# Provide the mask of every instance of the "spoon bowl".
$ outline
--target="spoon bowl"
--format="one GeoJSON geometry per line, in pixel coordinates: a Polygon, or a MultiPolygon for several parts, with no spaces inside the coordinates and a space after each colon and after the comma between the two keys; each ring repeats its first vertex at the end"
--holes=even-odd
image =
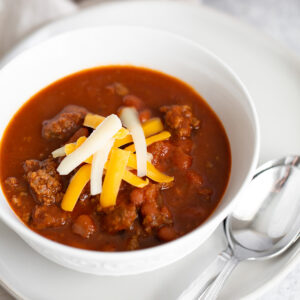
{"type": "Polygon", "coordinates": [[[231,216],[224,221],[224,229],[230,247],[233,251],[235,256],[240,260],[267,259],[279,255],[289,247],[298,237],[300,226],[300,164],[300,156],[289,156],[281,159],[272,161],[264,165],[258,169],[253,179],[244,193],[243,200],[231,216]]]}
{"type": "Polygon", "coordinates": [[[196,299],[215,300],[226,280],[239,262],[246,260],[257,260],[268,259],[280,255],[299,239],[300,227],[300,156],[288,156],[277,160],[271,161],[265,164],[258,169],[251,182],[242,195],[243,199],[235,209],[233,213],[224,220],[224,230],[228,245],[227,249],[220,253],[210,266],[197,278],[193,282],[180,296],[177,300],[191,300],[196,299]]]}

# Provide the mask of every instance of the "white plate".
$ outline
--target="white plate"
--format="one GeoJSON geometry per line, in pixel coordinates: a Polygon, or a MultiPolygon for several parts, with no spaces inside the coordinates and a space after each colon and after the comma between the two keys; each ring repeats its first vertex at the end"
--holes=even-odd
{"type": "MultiPolygon", "coordinates": [[[[214,52],[231,66],[247,86],[256,104],[261,124],[261,149],[260,162],[292,153],[300,153],[300,120],[299,116],[300,106],[300,60],[278,43],[262,35],[251,28],[228,17],[206,8],[168,2],[127,2],[119,3],[103,4],[63,20],[51,24],[36,32],[14,50],[14,53],[32,45],[56,33],[80,27],[113,24],[129,24],[149,26],[167,30],[191,38],[214,52]]],[[[34,300],[61,299],[131,299],[174,299],[198,273],[202,271],[226,245],[220,227],[205,244],[187,257],[165,268],[141,275],[115,278],[88,275],[69,270],[50,262],[37,254],[1,222],[0,225],[0,282],[18,298],[34,300]]],[[[223,290],[220,299],[255,299],[285,276],[300,259],[299,245],[281,257],[263,262],[252,262],[242,263],[236,270],[223,290]]]]}

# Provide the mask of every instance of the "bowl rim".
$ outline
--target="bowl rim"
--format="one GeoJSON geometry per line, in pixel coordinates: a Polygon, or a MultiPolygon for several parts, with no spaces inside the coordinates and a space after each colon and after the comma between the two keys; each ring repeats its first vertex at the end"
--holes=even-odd
{"type": "Polygon", "coordinates": [[[14,214],[16,215],[17,219],[0,211],[0,219],[10,228],[27,241],[30,240],[46,248],[49,248],[64,254],[83,258],[87,256],[91,259],[97,259],[101,258],[105,259],[124,260],[122,259],[145,257],[150,254],[161,253],[172,247],[176,247],[181,244],[184,244],[184,240],[193,239],[200,230],[210,229],[212,233],[215,229],[232,210],[239,196],[251,179],[256,167],[258,161],[260,145],[260,134],[258,116],[252,99],[246,87],[230,66],[211,51],[200,44],[183,36],[160,29],[155,29],[147,26],[125,25],[104,25],[102,26],[92,26],[79,29],[70,30],[70,31],[58,34],[30,48],[25,50],[9,61],[0,69],[0,74],[12,65],[11,64],[20,59],[33,49],[37,49],[48,43],[52,43],[57,39],[75,35],[80,32],[97,31],[104,31],[114,29],[123,30],[140,31],[155,34],[164,35],[166,39],[170,38],[191,47],[196,49],[212,59],[225,70],[229,77],[238,84],[249,105],[249,111],[253,118],[254,138],[253,152],[251,160],[247,173],[243,182],[234,196],[224,208],[217,212],[216,210],[222,201],[223,195],[218,205],[209,217],[199,226],[190,232],[172,241],[167,242],[163,244],[143,249],[111,252],[83,249],[70,246],[51,240],[35,232],[26,225],[22,221],[13,210],[4,195],[2,185],[0,185],[5,200],[14,214]]]}

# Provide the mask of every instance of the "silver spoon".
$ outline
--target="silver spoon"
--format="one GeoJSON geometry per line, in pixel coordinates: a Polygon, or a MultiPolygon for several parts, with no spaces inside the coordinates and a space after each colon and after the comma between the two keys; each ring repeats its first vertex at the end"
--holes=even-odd
{"type": "Polygon", "coordinates": [[[178,300],[190,300],[199,299],[212,300],[216,299],[226,280],[239,262],[246,260],[259,260],[268,259],[279,255],[289,248],[295,242],[296,242],[300,232],[300,156],[288,156],[281,159],[272,161],[265,164],[259,168],[248,187],[242,196],[243,199],[235,209],[233,214],[226,218],[224,222],[224,229],[228,244],[227,249],[220,253],[207,269],[179,296],[178,300]]]}

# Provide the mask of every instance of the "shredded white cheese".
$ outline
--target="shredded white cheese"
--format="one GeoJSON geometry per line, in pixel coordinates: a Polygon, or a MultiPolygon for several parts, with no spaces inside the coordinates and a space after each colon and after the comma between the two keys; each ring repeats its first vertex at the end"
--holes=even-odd
{"type": "Polygon", "coordinates": [[[65,146],[63,146],[53,151],[52,154],[53,158],[61,157],[66,155],[65,150],[65,146]]]}
{"type": "Polygon", "coordinates": [[[119,118],[114,114],[112,114],[105,119],[91,134],[82,145],[73,152],[64,158],[57,169],[60,175],[66,175],[68,174],[77,167],[83,162],[100,149],[107,144],[114,135],[122,128],[122,124],[119,118]]]}
{"type": "Polygon", "coordinates": [[[153,159],[153,154],[149,152],[147,152],[147,161],[151,163],[153,159]]]}
{"type": "Polygon", "coordinates": [[[91,195],[96,195],[101,193],[102,191],[102,178],[105,164],[108,158],[108,156],[113,145],[115,140],[113,137],[111,140],[94,154],[93,156],[91,172],[90,187],[91,195]]]}
{"type": "Polygon", "coordinates": [[[133,139],[136,151],[137,163],[137,175],[140,177],[146,176],[147,170],[147,149],[145,137],[144,132],[139,119],[138,113],[136,109],[132,107],[127,107],[122,109],[120,117],[125,127],[127,127],[133,139]]]}

